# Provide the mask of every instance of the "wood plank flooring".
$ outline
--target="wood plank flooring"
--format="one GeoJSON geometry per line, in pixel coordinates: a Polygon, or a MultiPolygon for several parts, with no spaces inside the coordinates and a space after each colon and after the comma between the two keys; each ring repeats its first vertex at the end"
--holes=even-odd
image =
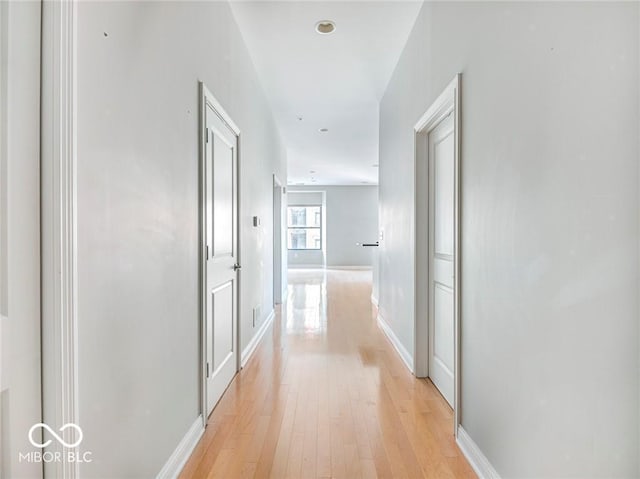
{"type": "Polygon", "coordinates": [[[273,325],[247,365],[236,377],[211,415],[204,435],[181,474],[181,478],[293,478],[297,479],[316,478],[472,478],[476,477],[455,443],[452,433],[452,411],[431,383],[412,376],[377,325],[370,301],[372,273],[360,271],[291,271],[289,275],[289,294],[287,304],[277,315],[273,325]]]}

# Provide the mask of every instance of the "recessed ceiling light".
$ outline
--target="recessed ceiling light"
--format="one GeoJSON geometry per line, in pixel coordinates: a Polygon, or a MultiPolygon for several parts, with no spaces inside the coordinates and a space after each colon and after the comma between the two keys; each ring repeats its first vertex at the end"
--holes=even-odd
{"type": "Polygon", "coordinates": [[[315,28],[316,32],[320,34],[325,35],[333,33],[335,31],[336,27],[334,22],[330,20],[322,20],[317,23],[316,22],[315,28]]]}
{"type": "Polygon", "coordinates": [[[325,132],[326,132],[330,131],[326,128],[323,128],[319,129],[319,131],[324,133],[325,132]]]}

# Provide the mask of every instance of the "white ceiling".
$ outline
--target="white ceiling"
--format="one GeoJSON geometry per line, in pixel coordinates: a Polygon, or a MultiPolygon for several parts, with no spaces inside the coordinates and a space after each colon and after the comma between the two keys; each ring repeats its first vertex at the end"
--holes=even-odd
{"type": "Polygon", "coordinates": [[[330,1],[324,2],[294,1],[280,2],[231,2],[233,12],[270,103],[287,149],[289,184],[357,185],[365,183],[377,184],[378,136],[379,103],[422,5],[422,1],[360,1],[350,2],[330,1]],[[331,35],[319,35],[314,28],[319,20],[333,20],[337,27],[331,35]],[[322,128],[328,128],[328,133],[318,132],[322,128]]]}

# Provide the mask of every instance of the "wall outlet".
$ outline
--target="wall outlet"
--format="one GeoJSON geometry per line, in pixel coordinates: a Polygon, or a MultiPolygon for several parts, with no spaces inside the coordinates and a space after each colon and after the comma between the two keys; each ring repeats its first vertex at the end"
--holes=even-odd
{"type": "Polygon", "coordinates": [[[253,308],[253,323],[252,325],[255,329],[256,324],[259,322],[260,318],[260,306],[257,306],[253,308]]]}

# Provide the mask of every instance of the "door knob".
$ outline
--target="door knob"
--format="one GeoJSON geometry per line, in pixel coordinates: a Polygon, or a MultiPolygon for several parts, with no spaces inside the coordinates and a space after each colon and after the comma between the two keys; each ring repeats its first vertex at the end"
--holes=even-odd
{"type": "Polygon", "coordinates": [[[241,265],[237,263],[233,266],[234,271],[240,270],[241,269],[241,265]]]}

